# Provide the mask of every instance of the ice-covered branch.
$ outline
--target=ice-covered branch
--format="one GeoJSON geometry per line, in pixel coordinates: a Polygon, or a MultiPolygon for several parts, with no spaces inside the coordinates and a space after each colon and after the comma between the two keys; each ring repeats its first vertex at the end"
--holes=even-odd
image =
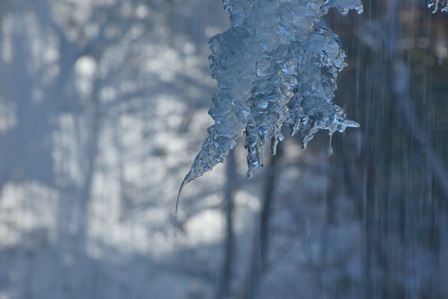
{"type": "Polygon", "coordinates": [[[225,10],[229,13],[232,27],[225,32],[212,37],[209,43],[212,53],[210,57],[212,77],[217,80],[221,91],[213,97],[213,105],[209,113],[216,123],[207,129],[209,134],[181,186],[200,176],[222,161],[235,145],[236,138],[242,134],[246,135],[245,147],[248,152],[248,177],[252,176],[255,170],[263,166],[263,150],[271,142],[274,155],[278,143],[284,140],[282,132],[283,125],[289,126],[292,135],[299,134],[304,149],[319,130],[326,130],[330,135],[337,131],[342,132],[348,127],[359,127],[357,123],[347,119],[344,110],[332,102],[337,87],[336,82],[337,74],[347,65],[344,61],[345,55],[337,35],[328,28],[322,17],[333,7],[345,16],[352,8],[361,14],[364,8],[359,0],[223,0],[225,10]]]}

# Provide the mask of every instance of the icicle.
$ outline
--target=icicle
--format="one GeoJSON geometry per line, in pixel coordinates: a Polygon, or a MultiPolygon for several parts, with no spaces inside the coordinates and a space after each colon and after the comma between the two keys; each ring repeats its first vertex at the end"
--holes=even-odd
{"type": "Polygon", "coordinates": [[[281,130],[283,125],[289,125],[292,135],[299,133],[304,149],[320,129],[330,132],[330,148],[332,153],[331,136],[335,131],[343,132],[346,128],[359,126],[356,122],[346,119],[343,109],[333,103],[337,74],[347,65],[344,61],[345,55],[338,38],[327,26],[322,18],[332,6],[345,16],[352,9],[362,14],[363,8],[361,0],[299,0],[295,1],[273,0],[223,0],[224,8],[230,15],[232,28],[211,38],[211,74],[218,82],[221,92],[213,97],[213,107],[208,111],[216,123],[208,129],[209,135],[195,159],[189,172],[183,181],[179,193],[186,184],[210,170],[217,164],[222,162],[224,158],[235,145],[235,139],[244,133],[246,137],[245,148],[247,149],[248,177],[253,176],[255,170],[263,167],[263,150],[271,142],[272,154],[276,153],[277,144],[284,139],[281,130]]]}
{"type": "Polygon", "coordinates": [[[328,156],[332,156],[333,154],[332,140],[333,132],[330,132],[329,135],[329,141],[328,152],[328,156]]]}

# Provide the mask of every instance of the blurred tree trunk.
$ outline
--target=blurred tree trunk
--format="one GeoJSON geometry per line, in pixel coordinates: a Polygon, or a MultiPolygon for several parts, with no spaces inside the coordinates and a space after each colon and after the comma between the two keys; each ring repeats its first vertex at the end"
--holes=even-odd
{"type": "Polygon", "coordinates": [[[249,299],[258,298],[259,296],[258,292],[260,287],[260,282],[264,273],[269,267],[269,230],[271,214],[271,207],[277,191],[276,189],[277,181],[279,174],[278,164],[283,154],[283,144],[278,145],[276,155],[271,156],[270,161],[265,170],[265,175],[261,210],[259,215],[258,222],[255,227],[253,242],[253,248],[248,271],[247,276],[242,287],[242,298],[249,299]]]}
{"type": "MultiPolygon", "coordinates": [[[[52,102],[45,98],[36,100],[35,89],[35,77],[36,70],[32,67],[33,59],[32,47],[29,38],[30,32],[27,31],[25,20],[17,18],[11,21],[11,28],[5,28],[5,32],[12,36],[10,40],[10,62],[0,62],[2,73],[0,88],[0,97],[7,99],[14,108],[13,111],[2,111],[8,119],[16,117],[15,124],[8,130],[0,135],[0,189],[8,181],[20,182],[32,180],[51,186],[53,182],[53,160],[51,154],[51,133],[54,129],[49,121],[53,111],[52,102]]],[[[19,16],[23,15],[25,9],[19,5],[14,12],[19,16]]],[[[37,65],[43,62],[39,61],[37,65]]]]}
{"type": "Polygon", "coordinates": [[[224,257],[219,275],[219,279],[217,291],[215,298],[220,299],[228,298],[230,296],[233,273],[235,243],[233,214],[234,208],[234,196],[237,189],[238,172],[235,157],[235,151],[233,150],[227,156],[225,164],[227,181],[225,185],[224,194],[224,213],[226,221],[226,227],[224,243],[224,257]]]}

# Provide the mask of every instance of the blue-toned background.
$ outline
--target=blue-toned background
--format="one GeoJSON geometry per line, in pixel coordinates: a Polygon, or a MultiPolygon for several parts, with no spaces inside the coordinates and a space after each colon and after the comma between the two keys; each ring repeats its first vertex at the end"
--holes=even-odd
{"type": "Polygon", "coordinates": [[[349,117],[362,126],[333,136],[334,156],[327,156],[329,137],[321,131],[303,152],[297,137],[286,137],[274,159],[266,152],[265,169],[246,180],[246,155],[242,139],[225,163],[185,187],[180,201],[178,224],[173,215],[178,188],[206,136],[212,119],[206,114],[217,87],[209,72],[208,39],[231,26],[219,0],[2,0],[0,10],[0,299],[125,299],[279,298],[283,299],[364,298],[405,299],[446,298],[448,270],[448,13],[432,14],[423,1],[395,0],[364,1],[364,14],[350,13],[346,18],[333,11],[326,17],[330,28],[340,36],[349,64],[339,76],[335,102],[346,110],[349,117]]]}

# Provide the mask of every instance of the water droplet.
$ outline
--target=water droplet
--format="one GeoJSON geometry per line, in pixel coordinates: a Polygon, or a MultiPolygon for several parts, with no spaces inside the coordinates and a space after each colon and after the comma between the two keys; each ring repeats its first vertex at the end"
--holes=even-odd
{"type": "Polygon", "coordinates": [[[349,8],[347,7],[341,7],[337,9],[339,10],[338,11],[342,14],[341,15],[345,16],[348,15],[349,11],[349,8]]]}

